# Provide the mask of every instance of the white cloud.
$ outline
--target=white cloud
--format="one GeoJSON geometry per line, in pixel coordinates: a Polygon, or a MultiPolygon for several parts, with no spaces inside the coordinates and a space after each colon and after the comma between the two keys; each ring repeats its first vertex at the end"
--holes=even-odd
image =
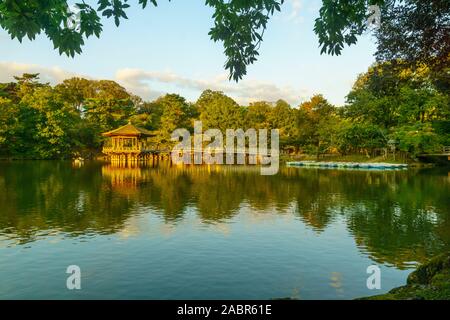
{"type": "Polygon", "coordinates": [[[122,69],[117,71],[115,78],[116,80],[130,90],[148,99],[155,98],[155,96],[149,96],[151,85],[156,83],[163,84],[169,84],[178,88],[191,90],[200,93],[204,90],[209,89],[223,92],[232,97],[239,103],[244,104],[260,100],[271,101],[275,101],[279,99],[283,99],[295,105],[306,98],[311,95],[305,90],[297,90],[289,86],[278,86],[272,83],[252,80],[242,80],[237,84],[229,81],[226,74],[222,74],[212,79],[205,80],[193,79],[181,76],[171,72],[160,72],[146,71],[138,69],[122,69]]]}
{"type": "MultiPolygon", "coordinates": [[[[14,76],[22,75],[24,73],[39,73],[42,82],[48,82],[52,84],[56,84],[63,81],[65,79],[80,75],[64,70],[57,66],[53,67],[45,67],[37,65],[31,64],[27,64],[12,62],[0,62],[0,82],[10,82],[14,81],[14,76]]],[[[90,78],[85,76],[83,77],[90,78]]]]}
{"type": "MultiPolygon", "coordinates": [[[[203,90],[209,89],[218,91],[222,91],[234,99],[239,103],[245,105],[251,102],[264,100],[265,101],[273,102],[279,99],[284,99],[292,105],[297,105],[302,101],[311,96],[311,92],[304,89],[294,88],[290,86],[280,86],[269,82],[245,79],[241,81],[237,84],[229,81],[226,74],[221,74],[210,79],[202,80],[185,77],[169,71],[163,72],[125,68],[117,71],[112,79],[125,87],[128,91],[141,97],[146,100],[152,100],[166,93],[176,91],[172,88],[179,89],[181,96],[187,91],[194,100],[200,95],[203,90]]],[[[45,67],[37,65],[12,62],[0,62],[0,82],[9,82],[14,81],[13,76],[21,75],[23,73],[40,73],[40,79],[44,82],[48,82],[54,85],[61,82],[65,79],[77,76],[92,79],[97,78],[68,71],[56,66],[54,67],[45,67]]]]}

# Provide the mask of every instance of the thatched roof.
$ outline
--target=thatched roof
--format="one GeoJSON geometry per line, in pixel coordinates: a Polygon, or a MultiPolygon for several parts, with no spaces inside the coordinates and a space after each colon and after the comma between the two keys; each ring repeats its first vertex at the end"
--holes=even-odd
{"type": "Polygon", "coordinates": [[[145,129],[141,128],[135,126],[130,123],[128,123],[128,124],[119,128],[102,134],[104,136],[110,137],[119,136],[141,137],[150,137],[155,136],[155,134],[145,129]]]}

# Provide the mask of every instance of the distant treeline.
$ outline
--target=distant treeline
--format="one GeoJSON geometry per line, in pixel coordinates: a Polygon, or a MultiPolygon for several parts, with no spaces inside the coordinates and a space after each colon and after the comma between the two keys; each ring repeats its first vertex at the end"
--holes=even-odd
{"type": "Polygon", "coordinates": [[[192,128],[195,120],[203,121],[203,129],[218,128],[224,131],[228,128],[280,129],[280,144],[282,149],[289,152],[319,155],[326,153],[374,155],[393,146],[414,158],[418,154],[435,152],[450,144],[450,89],[449,68],[444,68],[440,73],[432,72],[425,66],[412,70],[404,67],[398,62],[372,65],[366,73],[359,76],[347,98],[346,106],[335,107],[319,94],[297,106],[292,106],[282,99],[275,102],[256,102],[243,107],[221,92],[205,90],[194,104],[177,94],[168,94],[148,103],[131,94],[115,82],[104,80],[97,81],[80,78],[70,78],[55,86],[39,82],[39,74],[24,74],[15,78],[15,82],[0,84],[0,156],[11,158],[52,159],[95,156],[100,152],[103,141],[102,133],[118,127],[129,122],[155,132],[154,143],[162,147],[171,146],[170,135],[177,128],[192,128]]]}

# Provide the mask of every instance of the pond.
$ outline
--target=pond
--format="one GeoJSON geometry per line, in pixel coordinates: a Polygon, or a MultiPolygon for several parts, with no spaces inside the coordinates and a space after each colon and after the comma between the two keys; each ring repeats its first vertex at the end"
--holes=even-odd
{"type": "Polygon", "coordinates": [[[383,293],[403,284],[415,265],[450,248],[450,178],[448,169],[434,169],[391,171],[360,171],[294,168],[282,168],[276,176],[261,176],[257,167],[207,166],[171,167],[167,165],[152,167],[121,167],[99,162],[87,162],[82,165],[75,165],[69,162],[0,162],[0,298],[49,299],[269,299],[283,298],[304,299],[347,299],[383,293]],[[81,290],[70,290],[66,288],[67,268],[72,265],[80,266],[81,274],[81,290]],[[368,290],[366,283],[368,277],[367,268],[377,264],[381,270],[381,290],[368,290]]]}

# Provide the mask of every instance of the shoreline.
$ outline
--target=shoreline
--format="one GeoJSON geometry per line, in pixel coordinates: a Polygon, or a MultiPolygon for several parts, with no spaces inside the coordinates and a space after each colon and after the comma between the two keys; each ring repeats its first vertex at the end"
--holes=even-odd
{"type": "Polygon", "coordinates": [[[408,276],[406,285],[392,289],[388,293],[384,294],[354,299],[357,300],[450,300],[450,252],[435,257],[426,263],[419,266],[408,276]]]}

